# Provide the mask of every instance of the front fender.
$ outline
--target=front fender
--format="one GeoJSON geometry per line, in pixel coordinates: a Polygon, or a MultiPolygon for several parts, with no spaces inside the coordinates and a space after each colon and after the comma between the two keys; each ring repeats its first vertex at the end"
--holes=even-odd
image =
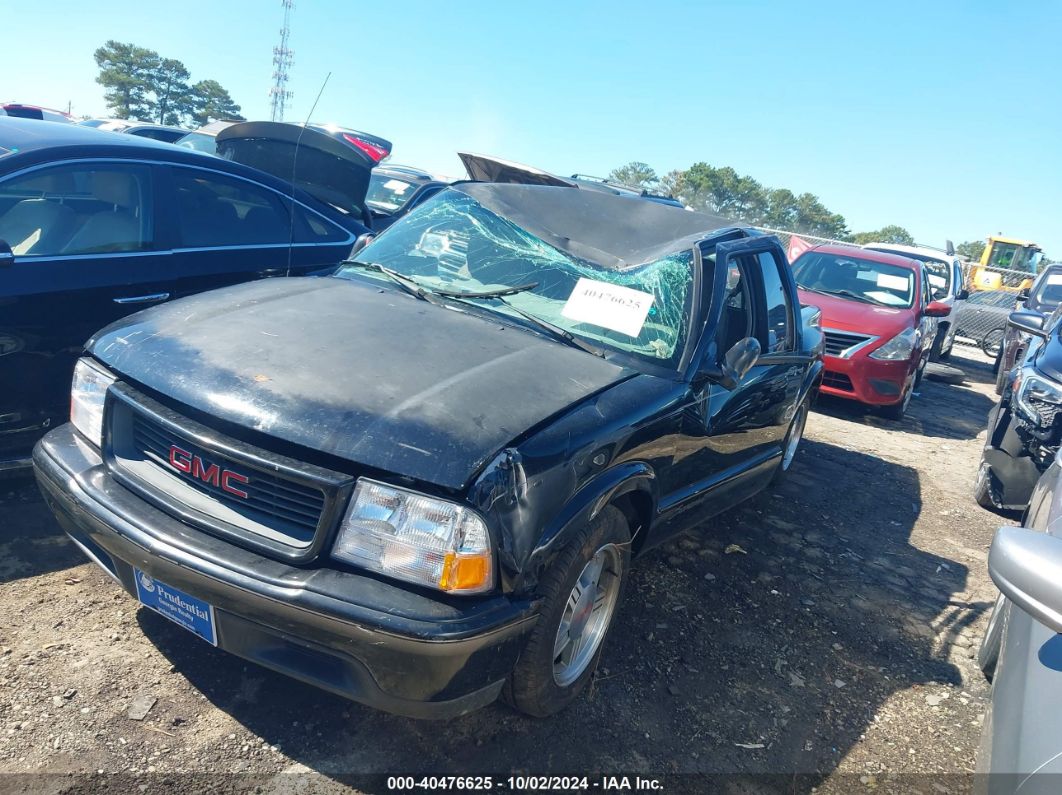
{"type": "Polygon", "coordinates": [[[797,405],[804,401],[809,395],[813,404],[816,398],[823,379],[824,370],[824,366],[821,359],[816,359],[808,370],[801,387],[799,399],[797,405]]]}
{"type": "MultiPolygon", "coordinates": [[[[656,475],[651,465],[643,461],[627,461],[612,467],[598,474],[582,486],[547,525],[529,557],[523,571],[523,578],[518,591],[533,589],[558,552],[564,548],[575,534],[598,514],[604,507],[625,494],[638,491],[647,498],[650,505],[649,518],[655,515],[658,495],[656,475]]],[[[647,531],[647,526],[642,528],[642,533],[647,531]]]]}

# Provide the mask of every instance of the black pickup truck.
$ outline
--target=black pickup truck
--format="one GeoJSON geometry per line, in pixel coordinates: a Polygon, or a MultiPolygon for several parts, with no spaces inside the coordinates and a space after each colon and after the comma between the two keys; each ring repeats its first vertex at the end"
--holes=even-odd
{"type": "Polygon", "coordinates": [[[381,709],[414,716],[445,717],[476,709],[501,695],[526,714],[545,716],[564,708],[587,684],[617,610],[632,557],[754,494],[789,470],[821,379],[822,338],[814,310],[801,308],[784,253],[775,238],[678,208],[563,187],[467,183],[444,189],[360,250],[331,277],[274,279],[215,291],[138,313],[95,334],[73,377],[71,423],[49,433],[34,449],[35,472],[52,510],[80,548],[141,602],[217,646],[270,668],[381,709]]]}

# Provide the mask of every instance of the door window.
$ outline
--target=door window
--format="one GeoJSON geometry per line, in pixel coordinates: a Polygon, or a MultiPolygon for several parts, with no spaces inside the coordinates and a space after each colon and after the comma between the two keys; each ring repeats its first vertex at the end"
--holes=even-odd
{"type": "Polygon", "coordinates": [[[277,194],[267,188],[239,179],[208,170],[173,168],[181,242],[182,247],[221,247],[242,245],[247,246],[290,243],[292,236],[290,216],[277,194]]]}
{"type": "Polygon", "coordinates": [[[154,248],[151,170],[145,166],[127,164],[88,163],[55,166],[15,176],[0,183],[0,240],[7,242],[18,257],[35,257],[144,251],[154,248]]]}
{"type": "Polygon", "coordinates": [[[765,353],[789,351],[794,348],[793,319],[794,313],[789,294],[783,281],[780,265],[770,253],[765,252],[758,255],[764,286],[766,313],[766,340],[760,340],[765,344],[763,349],[765,353]]]}
{"type": "Polygon", "coordinates": [[[747,337],[754,336],[753,305],[745,258],[733,258],[728,262],[723,306],[717,336],[719,355],[724,355],[734,344],[747,337]]]}

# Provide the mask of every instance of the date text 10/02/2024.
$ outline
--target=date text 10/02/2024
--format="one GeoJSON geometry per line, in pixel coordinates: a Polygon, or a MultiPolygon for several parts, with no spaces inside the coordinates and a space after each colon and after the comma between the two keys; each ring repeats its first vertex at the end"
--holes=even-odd
{"type": "Polygon", "coordinates": [[[596,778],[585,776],[542,776],[518,775],[505,777],[479,776],[392,776],[387,778],[387,790],[394,791],[432,790],[437,791],[470,790],[549,791],[660,791],[664,786],[659,779],[636,776],[603,776],[596,778]]]}

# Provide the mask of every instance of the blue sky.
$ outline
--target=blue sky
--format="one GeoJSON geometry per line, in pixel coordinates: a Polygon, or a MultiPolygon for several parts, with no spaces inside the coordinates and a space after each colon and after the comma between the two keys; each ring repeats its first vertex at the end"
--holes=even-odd
{"type": "MultiPolygon", "coordinates": [[[[662,173],[701,160],[751,175],[767,185],[815,193],[856,232],[899,223],[924,242],[940,245],[999,233],[1038,240],[1054,259],[1062,259],[1062,224],[1056,199],[1062,186],[1062,4],[1053,0],[893,2],[593,2],[473,2],[298,0],[292,19],[293,91],[288,120],[304,120],[327,73],[332,73],[313,120],[334,121],[382,135],[395,143],[393,160],[460,176],[459,149],[490,153],[562,173],[602,174],[633,159],[646,162],[662,173]]],[[[0,57],[1,97],[102,116],[106,112],[91,52],[109,38],[136,43],[185,62],[194,79],[214,78],[227,87],[249,118],[268,118],[272,51],[283,19],[279,0],[182,0],[168,3],[49,0],[33,3],[2,1],[8,8],[0,57]]]]}

